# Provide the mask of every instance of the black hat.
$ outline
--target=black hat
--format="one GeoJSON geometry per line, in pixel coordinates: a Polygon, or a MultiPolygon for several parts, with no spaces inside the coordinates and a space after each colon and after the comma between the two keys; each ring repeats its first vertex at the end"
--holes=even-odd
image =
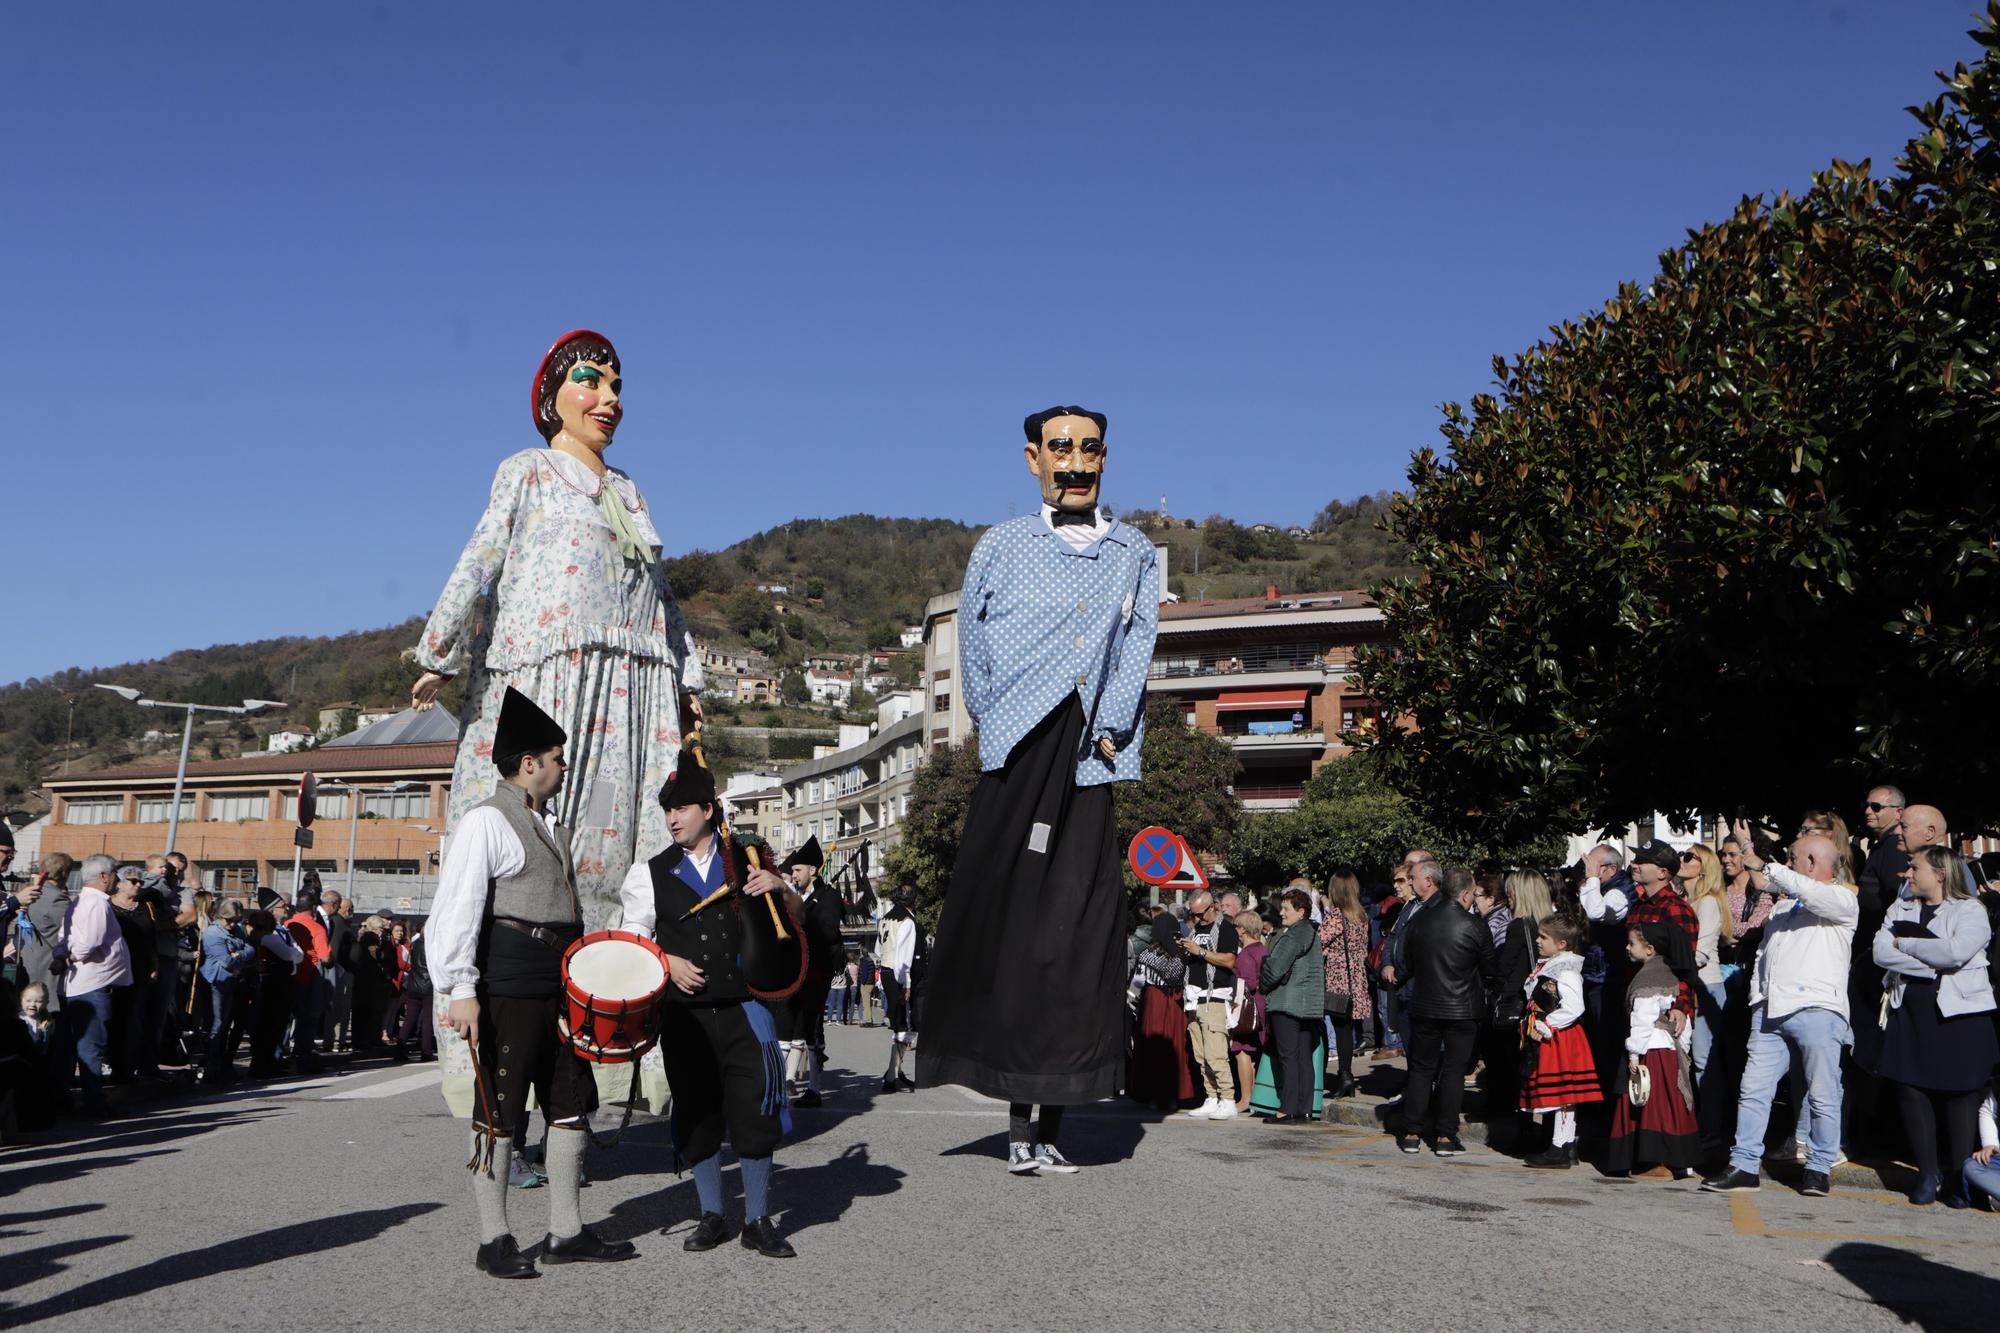
{"type": "Polygon", "coordinates": [[[0,848],[12,848],[16,846],[13,828],[6,820],[4,816],[0,816],[0,848]]]}
{"type": "Polygon", "coordinates": [[[518,756],[543,751],[566,743],[566,733],[554,720],[528,697],[509,686],[505,692],[495,730],[491,756],[497,766],[518,756]]]}
{"type": "Polygon", "coordinates": [[[804,844],[792,852],[778,868],[782,872],[788,871],[797,866],[806,865],[819,869],[824,867],[826,859],[816,836],[813,836],[804,844]]]}
{"type": "Polygon", "coordinates": [[[899,908],[910,909],[914,907],[916,899],[914,890],[906,886],[898,889],[893,896],[892,903],[899,908]]]}
{"type": "Polygon", "coordinates": [[[1661,840],[1652,839],[1638,847],[1633,854],[1632,864],[1651,864],[1664,869],[1671,873],[1676,872],[1680,864],[1680,855],[1672,846],[1661,840]]]}
{"type": "Polygon", "coordinates": [[[268,911],[284,899],[272,888],[261,886],[256,889],[256,898],[258,909],[268,911]]]}
{"type": "Polygon", "coordinates": [[[716,789],[713,777],[709,770],[697,762],[689,752],[684,749],[679,757],[677,770],[659,792],[659,800],[663,810],[688,805],[713,804],[716,800],[716,789]]]}

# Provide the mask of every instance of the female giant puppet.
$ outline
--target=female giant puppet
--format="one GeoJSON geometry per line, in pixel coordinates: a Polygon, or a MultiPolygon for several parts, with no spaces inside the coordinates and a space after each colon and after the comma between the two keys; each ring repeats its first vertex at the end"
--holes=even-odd
{"type": "Polygon", "coordinates": [[[609,340],[587,329],[559,337],[536,372],[532,388],[532,416],[548,447],[524,449],[500,463],[488,503],[410,657],[425,671],[411,691],[416,708],[429,708],[446,679],[466,674],[460,741],[447,814],[448,833],[496,787],[491,751],[501,701],[509,686],[527,696],[559,723],[571,740],[557,821],[574,832],[572,855],[587,927],[603,924],[618,903],[618,890],[630,865],[662,849],[669,840],[656,796],[677,768],[684,694],[691,709],[700,684],[699,658],[659,560],[661,542],[637,486],[603,459],[622,418],[620,362],[609,340]]]}

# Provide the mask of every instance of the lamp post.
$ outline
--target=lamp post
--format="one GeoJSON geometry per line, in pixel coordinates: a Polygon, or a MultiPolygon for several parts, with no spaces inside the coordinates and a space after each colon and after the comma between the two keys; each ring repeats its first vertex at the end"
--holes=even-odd
{"type": "Polygon", "coordinates": [[[154,700],[143,697],[139,690],[113,684],[97,684],[95,688],[107,690],[143,708],[183,709],[186,713],[171,807],[165,851],[172,854],[175,847],[195,712],[210,712],[246,716],[253,716],[285,708],[286,704],[278,701],[247,699],[237,706],[214,705],[154,700]]]}
{"type": "Polygon", "coordinates": [[[413,780],[384,785],[371,786],[355,785],[322,779],[319,784],[320,790],[332,790],[346,793],[350,804],[349,813],[350,832],[347,857],[346,896],[352,901],[354,890],[356,842],[361,798],[368,795],[401,793],[426,789],[426,784],[413,780]]]}

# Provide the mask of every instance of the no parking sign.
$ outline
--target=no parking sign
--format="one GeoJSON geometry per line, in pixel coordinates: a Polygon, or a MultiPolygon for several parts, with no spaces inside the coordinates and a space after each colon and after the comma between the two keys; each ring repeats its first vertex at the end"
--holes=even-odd
{"type": "Polygon", "coordinates": [[[1192,849],[1183,837],[1162,826],[1147,826],[1136,834],[1128,850],[1128,861],[1136,875],[1146,884],[1178,891],[1209,888],[1209,881],[1192,849]]]}

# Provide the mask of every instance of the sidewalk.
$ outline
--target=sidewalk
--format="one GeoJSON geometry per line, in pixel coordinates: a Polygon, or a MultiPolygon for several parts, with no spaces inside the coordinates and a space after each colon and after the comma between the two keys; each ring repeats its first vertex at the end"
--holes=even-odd
{"type": "MultiPolygon", "coordinates": [[[[1405,1062],[1400,1058],[1381,1062],[1372,1054],[1356,1059],[1357,1096],[1326,1101],[1320,1129],[1335,1125],[1383,1130],[1393,1110],[1388,1098],[1400,1091],[1406,1077],[1405,1062]]],[[[1840,1163],[1830,1172],[1833,1185],[1847,1189],[1906,1193],[1914,1185],[1917,1174],[1915,1166],[1896,1159],[1877,1159],[1840,1163]]],[[[1467,1136],[1485,1142],[1486,1119],[1483,1094],[1468,1080],[1461,1113],[1467,1124],[1467,1136]]],[[[1804,1166],[1799,1163],[1765,1161],[1764,1175],[1779,1182],[1796,1185],[1804,1166]]]]}

